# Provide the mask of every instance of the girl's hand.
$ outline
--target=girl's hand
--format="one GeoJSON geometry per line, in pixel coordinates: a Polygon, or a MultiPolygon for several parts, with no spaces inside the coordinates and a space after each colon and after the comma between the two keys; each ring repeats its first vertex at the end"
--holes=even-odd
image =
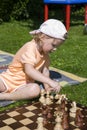
{"type": "Polygon", "coordinates": [[[61,88],[60,84],[56,81],[52,80],[51,79],[50,85],[51,89],[52,87],[54,91],[59,92],[61,88]]]}
{"type": "Polygon", "coordinates": [[[48,91],[49,92],[54,91],[54,88],[50,87],[46,87],[48,88],[45,88],[46,92],[48,91]]]}

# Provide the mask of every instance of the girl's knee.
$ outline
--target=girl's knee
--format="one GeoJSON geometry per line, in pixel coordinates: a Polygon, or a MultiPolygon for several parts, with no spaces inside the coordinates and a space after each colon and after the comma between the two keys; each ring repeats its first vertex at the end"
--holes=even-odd
{"type": "Polygon", "coordinates": [[[32,87],[33,91],[35,96],[39,96],[41,90],[39,85],[35,83],[34,83],[32,87]]]}
{"type": "Polygon", "coordinates": [[[0,92],[6,92],[7,90],[7,88],[2,80],[0,78],[0,92]]]}

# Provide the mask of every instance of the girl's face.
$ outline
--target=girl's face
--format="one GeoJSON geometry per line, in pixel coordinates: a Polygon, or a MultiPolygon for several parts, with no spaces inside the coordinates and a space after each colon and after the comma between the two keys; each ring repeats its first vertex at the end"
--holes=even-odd
{"type": "Polygon", "coordinates": [[[61,44],[62,46],[62,44],[64,41],[60,39],[53,38],[48,36],[44,36],[46,37],[43,37],[41,41],[42,43],[42,49],[44,53],[49,53],[55,51],[61,44]]]}

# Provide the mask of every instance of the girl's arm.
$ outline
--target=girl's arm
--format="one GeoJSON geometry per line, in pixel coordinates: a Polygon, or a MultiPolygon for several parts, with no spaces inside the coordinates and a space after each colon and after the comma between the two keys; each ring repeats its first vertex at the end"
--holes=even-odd
{"type": "Polygon", "coordinates": [[[54,81],[40,72],[33,67],[33,66],[29,64],[25,64],[25,72],[28,76],[37,81],[41,82],[45,84],[47,84],[51,87],[57,91],[60,91],[60,86],[58,82],[54,81]]]}
{"type": "Polygon", "coordinates": [[[47,77],[37,70],[31,65],[29,64],[25,64],[25,72],[28,76],[37,81],[44,83],[50,84],[51,80],[49,77],[47,77]]]}
{"type": "MultiPolygon", "coordinates": [[[[48,68],[45,66],[43,69],[42,73],[45,75],[43,76],[50,77],[50,73],[48,68]]],[[[43,83],[44,85],[44,87],[46,91],[50,91],[54,90],[52,87],[45,83],[43,83]]]]}

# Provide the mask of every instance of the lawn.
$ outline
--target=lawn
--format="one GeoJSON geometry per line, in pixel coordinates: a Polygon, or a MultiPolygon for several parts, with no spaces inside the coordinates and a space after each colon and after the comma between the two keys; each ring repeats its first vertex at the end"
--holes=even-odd
{"type": "MultiPolygon", "coordinates": [[[[73,25],[71,26],[68,32],[68,38],[64,44],[55,52],[51,54],[50,53],[51,61],[51,66],[67,71],[82,77],[86,77],[87,79],[87,57],[86,59],[87,53],[87,35],[85,35],[83,34],[84,24],[82,23],[83,24],[73,25]]],[[[0,26],[0,50],[6,51],[11,53],[15,54],[16,52],[23,44],[32,39],[33,38],[29,35],[29,31],[34,29],[33,22],[31,21],[19,21],[21,22],[15,21],[11,21],[13,22],[3,23],[0,26]]],[[[65,93],[70,100],[75,100],[75,101],[80,103],[86,106],[87,106],[87,82],[83,83],[79,85],[76,85],[72,87],[70,86],[68,86],[64,88],[62,88],[61,93],[65,93]]],[[[38,22],[36,26],[39,27],[39,26],[38,22]]]]}

